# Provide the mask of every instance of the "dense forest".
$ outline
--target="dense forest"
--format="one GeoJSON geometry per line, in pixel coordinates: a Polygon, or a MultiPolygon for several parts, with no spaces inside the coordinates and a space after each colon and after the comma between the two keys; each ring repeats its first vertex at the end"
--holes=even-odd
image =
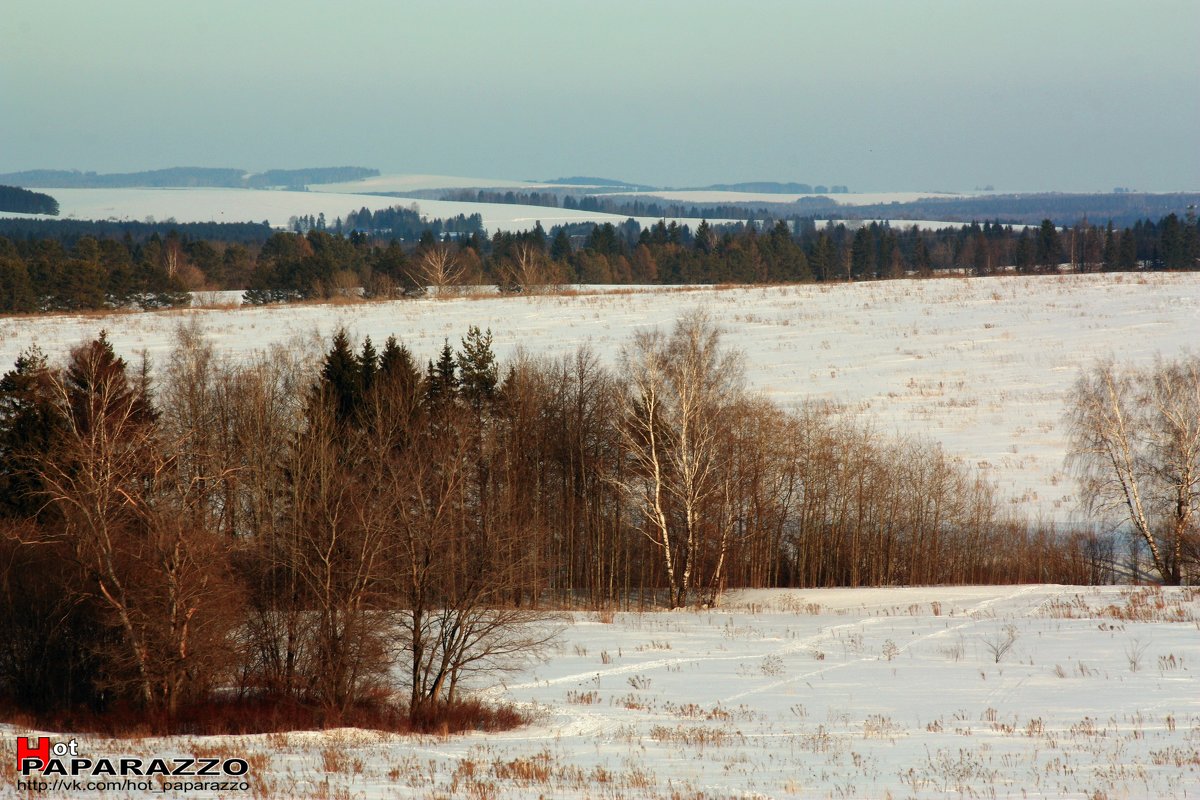
{"type": "MultiPolygon", "coordinates": [[[[641,217],[741,220],[783,219],[793,223],[814,217],[859,220],[887,219],[899,227],[906,220],[932,220],[967,223],[976,220],[991,220],[1014,224],[1037,224],[1047,218],[1060,228],[1081,219],[1110,220],[1120,227],[1128,227],[1143,219],[1158,218],[1200,205],[1200,193],[1151,194],[1124,191],[1105,194],[1066,194],[1062,193],[936,197],[903,202],[844,205],[831,196],[847,187],[810,187],[818,194],[788,202],[736,201],[705,203],[663,200],[652,195],[638,196],[600,192],[595,189],[564,190],[559,187],[525,191],[460,189],[416,192],[423,197],[461,201],[537,205],[641,217]]],[[[729,186],[755,186],[760,184],[734,184],[729,186]]],[[[743,189],[739,191],[767,191],[763,189],[743,189]]]]}
{"type": "Polygon", "coordinates": [[[0,211],[35,214],[42,214],[56,216],[59,212],[59,206],[56,200],[48,195],[13,186],[0,185],[0,211]]]}
{"type": "Polygon", "coordinates": [[[262,244],[276,231],[266,222],[200,222],[196,223],[58,219],[0,218],[0,236],[12,240],[52,240],[66,247],[71,247],[82,238],[127,240],[136,243],[142,243],[155,236],[161,239],[173,234],[193,240],[203,239],[213,243],[262,244]]]}
{"type": "Polygon", "coordinates": [[[153,725],[166,727],[220,697],[321,708],[333,718],[402,690],[415,721],[452,703],[470,674],[546,644],[545,609],[584,606],[600,609],[710,604],[727,588],[1014,582],[1101,582],[1112,579],[1112,544],[1084,535],[1063,538],[1006,517],[992,487],[930,442],[892,440],[819,406],[788,412],[745,390],[741,355],[721,347],[720,334],[703,315],[691,315],[670,330],[638,333],[613,369],[585,347],[561,359],[497,362],[489,333],[470,326],[456,348],[448,342],[424,364],[399,341],[355,343],[339,331],[322,353],[284,345],[243,362],[222,357],[196,328],[180,327],[175,348],[162,364],[127,363],[103,335],[73,348],[60,368],[36,348],[25,352],[0,380],[0,668],[0,700],[30,711],[138,709],[153,725]]]}
{"type": "MultiPolygon", "coordinates": [[[[1119,227],[1130,227],[1140,220],[1155,219],[1200,206],[1200,193],[1144,193],[1125,191],[1115,191],[1111,193],[1083,194],[1054,193],[1001,195],[993,194],[956,198],[930,198],[904,203],[897,202],[855,206],[841,211],[833,208],[827,210],[840,216],[847,211],[856,218],[959,220],[1001,219],[1007,222],[1035,225],[1048,218],[1058,226],[1068,226],[1081,219],[1110,220],[1119,227]]],[[[776,209],[776,216],[787,216],[787,210],[776,209]]]]}
{"type": "Polygon", "coordinates": [[[1046,221],[1034,229],[985,222],[934,231],[872,223],[861,227],[803,222],[714,226],[702,221],[695,229],[663,221],[644,229],[632,219],[618,226],[583,224],[485,236],[478,216],[429,221],[421,218],[415,210],[399,208],[353,212],[330,229],[322,218],[295,220],[296,233],[274,232],[264,238],[265,226],[233,226],[233,242],[206,238],[204,234],[226,235],[226,226],[175,226],[164,236],[160,226],[139,229],[139,239],[127,231],[120,239],[78,234],[88,223],[37,223],[64,226],[49,238],[0,238],[0,311],[19,312],[141,306],[145,309],[186,302],[186,290],[244,289],[247,302],[263,303],[351,296],[387,298],[432,287],[493,284],[514,292],[571,284],[709,284],[863,280],[946,274],[994,275],[1055,272],[1064,268],[1080,272],[1150,269],[1187,270],[1200,266],[1200,225],[1194,215],[1140,221],[1125,229],[1082,222],[1063,230],[1046,221]]]}

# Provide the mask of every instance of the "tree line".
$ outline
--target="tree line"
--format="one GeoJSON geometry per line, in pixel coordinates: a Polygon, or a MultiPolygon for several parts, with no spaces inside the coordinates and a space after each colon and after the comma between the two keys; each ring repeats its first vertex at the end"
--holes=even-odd
{"type": "Polygon", "coordinates": [[[35,192],[14,186],[0,185],[0,211],[36,214],[43,214],[55,216],[59,213],[59,205],[55,199],[47,194],[35,192]]]}
{"type": "Polygon", "coordinates": [[[60,367],[37,349],[26,350],[0,382],[0,698],[30,710],[135,708],[158,719],[176,720],[219,697],[323,709],[331,718],[400,696],[405,715],[417,721],[433,718],[458,702],[474,674],[506,669],[549,644],[555,632],[553,609],[709,605],[727,588],[1096,580],[1095,541],[1032,530],[1003,515],[991,486],[929,442],[883,438],[866,425],[816,406],[788,412],[745,390],[740,355],[721,347],[719,332],[700,314],[691,314],[669,331],[643,331],[628,342],[614,367],[585,347],[561,358],[496,360],[490,333],[471,326],[457,348],[447,343],[424,365],[395,337],[378,347],[338,331],[322,353],[283,346],[236,363],[216,351],[197,328],[182,327],[165,363],[126,362],[102,335],[72,349],[60,367]]]}
{"type": "Polygon", "coordinates": [[[190,300],[180,273],[182,249],[177,238],[164,241],[153,239],[143,246],[111,239],[82,238],[69,251],[52,239],[16,242],[0,237],[0,312],[23,312],[134,307],[149,309],[184,305],[190,300]]]}
{"type": "MultiPolygon", "coordinates": [[[[1111,220],[1120,227],[1130,227],[1141,220],[1162,218],[1170,213],[1183,213],[1200,203],[1200,194],[1193,192],[1167,193],[1144,193],[1116,190],[1111,193],[1083,194],[1052,193],[1032,194],[990,194],[961,197],[943,197],[925,198],[912,201],[857,205],[841,212],[829,207],[826,212],[836,214],[851,213],[860,218],[959,220],[1003,219],[1007,223],[1038,224],[1047,217],[1060,226],[1080,219],[1111,220]]],[[[777,217],[793,214],[786,206],[774,205],[770,209],[777,217]]]]}
{"type": "Polygon", "coordinates": [[[366,209],[349,214],[340,234],[318,219],[295,223],[306,234],[276,232],[259,241],[220,241],[172,231],[161,237],[156,229],[144,239],[96,237],[0,239],[0,311],[69,310],[136,306],[154,308],[186,302],[188,290],[244,289],[247,303],[264,303],[351,296],[390,298],[436,286],[493,284],[509,290],[529,290],[567,284],[650,284],[755,283],[864,280],[952,273],[978,275],[1057,272],[1063,266],[1079,272],[1149,269],[1196,269],[1200,262],[1200,225],[1194,215],[1169,214],[1156,222],[1145,220],[1123,229],[1084,222],[1062,229],[1047,220],[1034,229],[991,222],[934,230],[874,223],[856,227],[797,220],[715,226],[703,220],[696,228],[662,221],[645,228],[632,219],[619,225],[587,223],[485,235],[478,216],[428,222],[412,209],[396,208],[372,212],[366,209]]]}
{"type": "Polygon", "coordinates": [[[933,231],[874,223],[855,228],[842,224],[816,227],[811,220],[761,225],[751,222],[716,227],[703,220],[696,228],[662,221],[646,228],[631,219],[621,225],[585,223],[494,234],[490,239],[475,231],[456,237],[425,231],[415,244],[392,241],[384,248],[372,229],[357,230],[344,239],[311,232],[304,240],[275,238],[263,248],[249,302],[336,296],[361,286],[367,297],[385,297],[428,286],[496,284],[505,289],[527,290],[569,284],[647,284],[758,283],[863,280],[952,273],[978,275],[1055,273],[1063,266],[1081,272],[1150,269],[1194,269],[1200,266],[1200,225],[1192,214],[1183,220],[1171,213],[1156,223],[1147,220],[1124,229],[1081,223],[1063,230],[1046,221],[1037,228],[1015,228],[992,222],[933,231]]]}
{"type": "Polygon", "coordinates": [[[129,244],[142,243],[155,236],[162,239],[172,234],[187,240],[204,240],[210,243],[243,244],[261,244],[276,231],[266,222],[196,222],[182,223],[171,220],[160,222],[151,221],[0,218],[0,235],[13,241],[26,240],[49,239],[69,248],[83,238],[104,239],[108,238],[122,240],[129,244]]]}

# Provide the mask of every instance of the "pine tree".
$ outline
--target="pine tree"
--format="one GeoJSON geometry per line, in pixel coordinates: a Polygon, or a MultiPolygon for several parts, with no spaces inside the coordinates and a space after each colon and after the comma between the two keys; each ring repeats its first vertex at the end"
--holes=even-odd
{"type": "Polygon", "coordinates": [[[813,273],[818,281],[826,281],[831,278],[834,260],[834,249],[830,237],[823,231],[818,234],[810,258],[810,262],[813,273]]]}
{"type": "Polygon", "coordinates": [[[0,256],[0,312],[27,312],[36,310],[36,300],[33,287],[26,265],[20,259],[0,256]]]}
{"type": "Polygon", "coordinates": [[[1118,263],[1118,246],[1112,220],[1110,218],[1106,228],[1103,253],[1103,265],[1105,271],[1113,271],[1117,269],[1118,263]]]}
{"type": "Polygon", "coordinates": [[[1036,258],[1037,264],[1041,269],[1049,271],[1056,270],[1061,258],[1061,246],[1059,232],[1051,220],[1044,218],[1038,231],[1036,247],[1036,258]]]}
{"type": "Polygon", "coordinates": [[[706,254],[710,254],[715,246],[716,236],[712,228],[706,220],[702,220],[696,231],[694,238],[694,244],[696,249],[706,254]]]}
{"type": "Polygon", "coordinates": [[[379,367],[376,383],[377,390],[389,392],[402,408],[412,408],[417,398],[421,380],[421,374],[410,351],[406,346],[399,344],[394,336],[389,336],[379,360],[379,367]]]}
{"type": "Polygon", "coordinates": [[[361,375],[361,387],[364,394],[371,390],[379,370],[379,358],[369,336],[366,336],[358,359],[361,375]]]}
{"type": "Polygon", "coordinates": [[[498,376],[498,369],[492,347],[492,335],[490,329],[485,333],[481,333],[478,326],[471,325],[468,329],[467,336],[462,339],[462,348],[456,359],[459,372],[461,394],[477,412],[494,399],[498,376]]]}
{"type": "Polygon", "coordinates": [[[1023,230],[1016,244],[1014,258],[1018,272],[1023,273],[1028,273],[1032,271],[1035,261],[1032,243],[1027,231],[1023,230]]]}
{"type": "Polygon", "coordinates": [[[27,518],[35,517],[46,503],[39,495],[42,486],[35,469],[35,457],[51,452],[60,423],[54,406],[50,372],[45,355],[34,345],[21,353],[16,360],[13,368],[0,379],[0,515],[27,518]]]}
{"type": "Polygon", "coordinates": [[[559,228],[553,240],[550,251],[550,256],[552,260],[560,262],[565,262],[571,257],[572,251],[570,239],[565,230],[561,228],[559,228]]]}
{"type": "Polygon", "coordinates": [[[1122,270],[1135,270],[1138,266],[1138,259],[1136,238],[1132,229],[1126,228],[1121,233],[1119,238],[1118,253],[1118,267],[1122,270]]]}
{"type": "Polygon", "coordinates": [[[455,370],[455,360],[452,348],[446,340],[436,365],[432,360],[428,364],[425,385],[425,400],[427,408],[434,414],[443,412],[452,404],[458,393],[458,381],[455,370]]]}
{"type": "Polygon", "coordinates": [[[870,277],[874,277],[875,263],[875,247],[874,238],[870,230],[865,226],[858,229],[853,240],[851,250],[851,260],[853,276],[858,279],[870,277]]]}
{"type": "Polygon", "coordinates": [[[76,428],[83,433],[89,432],[94,424],[115,410],[127,417],[130,423],[136,425],[152,423],[157,417],[149,398],[146,370],[136,384],[129,380],[126,362],[116,355],[104,329],[97,338],[74,349],[63,377],[70,414],[76,428]]]}
{"type": "Polygon", "coordinates": [[[331,348],[324,361],[317,389],[319,394],[333,403],[336,416],[340,423],[348,423],[357,412],[362,400],[363,384],[362,366],[352,350],[347,332],[343,329],[339,329],[334,336],[331,348]]]}
{"type": "Polygon", "coordinates": [[[924,237],[918,232],[916,235],[916,240],[913,257],[913,264],[918,274],[925,276],[929,275],[931,271],[931,257],[924,237]]]}
{"type": "Polygon", "coordinates": [[[1160,236],[1162,256],[1166,269],[1182,269],[1186,264],[1183,228],[1176,214],[1171,213],[1162,220],[1160,226],[1160,236]]]}

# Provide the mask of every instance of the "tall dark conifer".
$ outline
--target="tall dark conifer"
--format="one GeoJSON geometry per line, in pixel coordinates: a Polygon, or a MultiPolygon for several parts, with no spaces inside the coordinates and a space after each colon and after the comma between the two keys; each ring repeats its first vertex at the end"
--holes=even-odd
{"type": "Polygon", "coordinates": [[[44,354],[35,346],[21,353],[15,361],[14,367],[0,378],[0,515],[30,518],[36,516],[43,507],[46,500],[39,495],[42,485],[35,468],[35,459],[51,451],[60,425],[58,414],[54,406],[50,372],[44,354]]]}
{"type": "Polygon", "coordinates": [[[550,252],[550,256],[552,260],[562,262],[569,260],[572,254],[572,249],[569,237],[564,229],[560,228],[557,232],[551,245],[550,252]]]}
{"type": "Polygon", "coordinates": [[[434,414],[444,412],[454,401],[458,392],[458,384],[454,354],[447,340],[444,344],[437,362],[429,361],[427,369],[425,392],[426,407],[434,414]]]}
{"type": "Polygon", "coordinates": [[[379,371],[379,357],[368,335],[364,341],[358,360],[361,374],[361,387],[364,394],[370,391],[379,371]]]}
{"type": "Polygon", "coordinates": [[[1061,245],[1059,231],[1050,219],[1044,219],[1038,230],[1036,248],[1036,259],[1038,267],[1045,271],[1055,271],[1061,259],[1061,245]]]}
{"type": "Polygon", "coordinates": [[[348,333],[343,329],[339,329],[334,336],[331,348],[324,361],[318,386],[318,392],[332,403],[338,420],[343,423],[349,422],[355,414],[361,402],[363,389],[363,376],[361,364],[351,348],[348,333]]]}
{"type": "Polygon", "coordinates": [[[492,348],[492,335],[490,329],[483,334],[477,326],[469,326],[467,336],[462,339],[462,349],[455,359],[458,367],[461,395],[477,412],[494,399],[498,376],[498,368],[492,348]]]}

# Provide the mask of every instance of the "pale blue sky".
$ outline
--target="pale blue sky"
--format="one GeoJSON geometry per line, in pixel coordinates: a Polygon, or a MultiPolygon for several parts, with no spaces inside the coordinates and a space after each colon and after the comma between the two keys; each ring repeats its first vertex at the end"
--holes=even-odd
{"type": "Polygon", "coordinates": [[[1195,0],[1119,0],[974,2],[949,0],[742,3],[527,0],[508,2],[301,2],[118,0],[7,0],[0,18],[0,172],[41,167],[120,171],[191,165],[259,169],[352,164],[400,172],[519,178],[594,175],[673,186],[752,180],[846,183],[854,190],[968,189],[990,183],[998,190],[1200,189],[1200,3],[1195,0]]]}

